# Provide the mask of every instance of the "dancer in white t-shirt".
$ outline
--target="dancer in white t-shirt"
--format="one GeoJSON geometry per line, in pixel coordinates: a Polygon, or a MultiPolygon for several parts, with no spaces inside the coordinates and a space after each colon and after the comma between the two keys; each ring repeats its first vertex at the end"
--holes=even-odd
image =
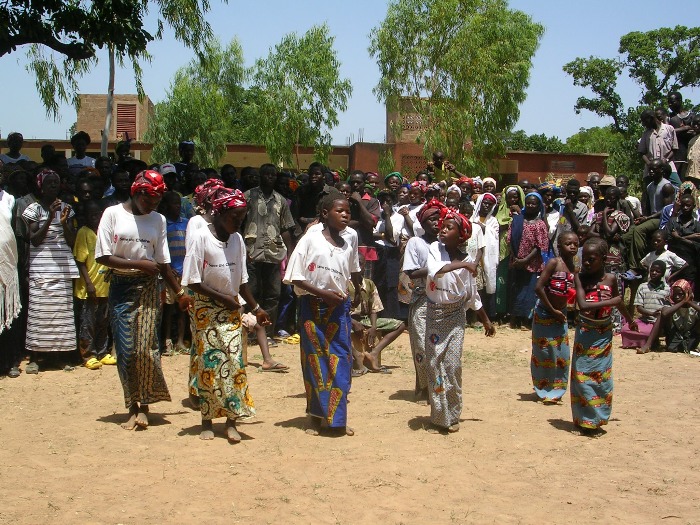
{"type": "Polygon", "coordinates": [[[230,442],[237,443],[242,440],[235,423],[238,418],[248,418],[255,415],[253,400],[249,392],[242,350],[241,302],[239,294],[254,314],[259,325],[270,325],[269,315],[260,308],[247,286],[246,247],[238,231],[246,215],[246,199],[239,190],[222,189],[211,202],[212,223],[194,231],[188,245],[183,270],[182,284],[195,291],[194,306],[196,329],[193,335],[195,354],[192,374],[198,394],[202,421],[201,439],[209,440],[214,438],[212,419],[226,416],[226,435],[230,442]]]}
{"type": "Polygon", "coordinates": [[[350,388],[352,364],[350,298],[348,292],[348,285],[351,279],[357,292],[354,300],[359,301],[362,279],[357,249],[341,233],[346,228],[350,218],[350,207],[348,201],[337,191],[325,196],[321,205],[321,220],[324,225],[323,230],[306,233],[300,240],[289,259],[284,279],[285,283],[294,285],[295,292],[299,297],[299,327],[303,377],[306,389],[307,413],[311,418],[311,425],[307,433],[317,435],[324,426],[336,433],[354,435],[354,430],[347,426],[347,397],[350,388]]]}
{"type": "Polygon", "coordinates": [[[431,244],[429,252],[426,291],[428,299],[426,330],[425,357],[427,361],[429,402],[431,407],[431,421],[436,426],[429,431],[436,432],[443,430],[457,433],[462,409],[462,377],[461,360],[464,337],[465,308],[473,309],[484,326],[485,336],[494,336],[495,329],[483,308],[477,289],[475,277],[477,269],[475,264],[460,248],[471,236],[472,223],[460,213],[448,211],[441,214],[439,240],[431,244]]]}

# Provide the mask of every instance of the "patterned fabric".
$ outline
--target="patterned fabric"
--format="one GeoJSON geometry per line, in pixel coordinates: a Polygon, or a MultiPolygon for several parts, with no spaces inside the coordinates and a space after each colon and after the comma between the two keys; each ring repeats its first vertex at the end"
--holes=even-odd
{"type": "Polygon", "coordinates": [[[162,196],[167,189],[161,174],[154,170],[145,170],[137,174],[131,187],[131,196],[134,196],[136,193],[143,192],[152,197],[162,196]]]}
{"type": "Polygon", "coordinates": [[[428,386],[427,370],[426,369],[427,363],[425,359],[426,329],[426,320],[428,300],[423,289],[414,289],[413,294],[413,299],[409,307],[409,317],[410,321],[408,327],[411,350],[417,378],[417,390],[425,390],[428,386]]]}
{"type": "MultiPolygon", "coordinates": [[[[606,239],[608,243],[609,249],[605,259],[606,271],[614,273],[624,272],[627,265],[625,261],[625,248],[622,241],[615,242],[611,239],[606,239]]],[[[608,214],[607,219],[608,225],[610,228],[613,224],[617,224],[619,229],[618,234],[621,235],[627,232],[631,226],[631,221],[628,215],[620,211],[616,210],[608,214]]],[[[603,216],[603,212],[598,212],[594,218],[594,223],[598,225],[598,233],[604,237],[604,231],[602,226],[603,216]]]]}
{"type": "Polygon", "coordinates": [[[209,420],[220,417],[231,419],[242,417],[247,418],[255,415],[254,403],[248,388],[247,377],[243,360],[240,310],[230,310],[207,296],[195,293],[194,314],[195,319],[194,346],[195,355],[191,377],[196,378],[196,383],[190,383],[190,388],[195,388],[200,401],[200,408],[203,420],[209,420]]]}
{"type": "Polygon", "coordinates": [[[170,401],[171,399],[163,374],[160,360],[158,335],[161,317],[160,300],[160,288],[157,277],[138,275],[125,275],[113,274],[110,283],[109,301],[118,372],[124,393],[125,405],[128,409],[133,403],[150,404],[160,401],[170,401]]]}
{"type": "Polygon", "coordinates": [[[285,198],[275,191],[267,198],[260,188],[253,188],[245,193],[249,208],[243,235],[249,257],[254,261],[273,263],[280,263],[288,253],[282,238],[282,233],[294,227],[294,222],[289,207],[285,198]]]}
{"type": "Polygon", "coordinates": [[[86,362],[92,357],[100,359],[109,353],[108,343],[109,321],[109,305],[106,297],[98,300],[83,300],[81,311],[79,337],[79,348],[83,361],[86,362]]]}
{"type": "MultiPolygon", "coordinates": [[[[549,248],[549,240],[547,223],[540,219],[530,220],[523,220],[521,240],[517,243],[519,247],[516,256],[518,258],[525,258],[535,248],[539,248],[539,253],[534,256],[530,261],[526,269],[529,272],[538,273],[543,270],[543,266],[542,254],[547,252],[549,248]]],[[[508,231],[507,238],[509,244],[512,242],[513,228],[512,222],[508,231]]]]}
{"type": "Polygon", "coordinates": [[[428,390],[432,423],[443,428],[447,428],[459,422],[462,410],[462,368],[461,361],[464,336],[465,311],[463,302],[439,304],[428,301],[427,306],[425,350],[426,367],[428,378],[428,390]]]}
{"type": "Polygon", "coordinates": [[[511,286],[510,297],[512,300],[510,311],[511,315],[530,318],[534,307],[536,299],[535,288],[539,274],[520,269],[511,268],[508,276],[511,286]]]}
{"type": "MultiPolygon", "coordinates": [[[[51,219],[51,223],[44,239],[39,246],[29,243],[29,274],[30,278],[61,279],[66,278],[70,279],[80,277],[71,249],[66,242],[62,226],[60,222],[60,215],[67,205],[62,203],[60,212],[56,213],[51,219]]],[[[38,201],[25,208],[22,216],[28,228],[29,224],[36,222],[41,229],[49,218],[49,211],[42,206],[38,201]]],[[[72,209],[68,214],[69,219],[75,217],[72,209]]],[[[29,231],[26,237],[29,238],[29,231]]]]}
{"type": "Polygon", "coordinates": [[[217,194],[211,201],[212,211],[215,215],[226,209],[235,208],[243,208],[248,206],[243,193],[239,190],[235,189],[226,189],[226,191],[223,190],[217,194]]]}
{"type": "Polygon", "coordinates": [[[27,351],[41,352],[74,351],[76,346],[75,322],[73,316],[73,287],[71,279],[39,279],[29,277],[29,291],[28,314],[26,342],[25,344],[27,351]]]}
{"type": "Polygon", "coordinates": [[[596,321],[579,315],[579,322],[576,328],[573,356],[571,370],[571,401],[573,421],[576,426],[589,429],[595,429],[607,423],[611,414],[613,391],[613,384],[612,365],[613,361],[612,346],[613,327],[610,316],[596,321]]]}
{"type": "Polygon", "coordinates": [[[532,329],[532,353],[530,366],[533,385],[537,395],[543,402],[558,402],[566,392],[568,381],[570,357],[568,326],[566,322],[562,324],[552,316],[538,301],[535,308],[532,329]]]}
{"type": "Polygon", "coordinates": [[[325,420],[329,427],[345,427],[347,423],[347,398],[350,388],[352,367],[350,302],[349,298],[336,307],[331,307],[321,300],[312,295],[303,295],[298,298],[299,302],[300,343],[303,375],[307,404],[307,413],[313,416],[325,420]]]}

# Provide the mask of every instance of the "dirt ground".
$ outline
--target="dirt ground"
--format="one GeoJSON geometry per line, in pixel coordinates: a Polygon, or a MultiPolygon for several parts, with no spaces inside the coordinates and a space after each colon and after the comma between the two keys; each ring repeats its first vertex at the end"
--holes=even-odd
{"type": "Polygon", "coordinates": [[[698,386],[700,359],[682,354],[649,354],[641,357],[616,345],[614,356],[615,393],[612,420],[601,438],[582,437],[572,432],[569,398],[560,407],[534,403],[529,371],[529,333],[501,328],[493,340],[468,329],[464,347],[465,408],[459,434],[435,435],[425,432],[430,408],[412,403],[414,375],[406,333],[385,352],[383,361],[394,373],[362,376],[353,382],[349,411],[355,437],[316,437],[305,434],[304,399],[297,347],[281,344],[272,350],[275,357],[292,366],[289,374],[261,373],[258,347],[250,347],[249,384],[259,413],[255,419],[239,425],[244,441],[230,446],[223,437],[223,420],[215,424],[216,440],[200,441],[198,413],[186,407],[187,356],[164,358],[164,368],[173,401],[154,405],[149,429],[126,432],[118,425],[124,418],[123,398],[115,366],[98,370],[52,371],[0,381],[4,412],[0,427],[0,523],[195,523],[387,523],[530,523],[575,522],[692,524],[700,522],[700,397],[698,386]]]}

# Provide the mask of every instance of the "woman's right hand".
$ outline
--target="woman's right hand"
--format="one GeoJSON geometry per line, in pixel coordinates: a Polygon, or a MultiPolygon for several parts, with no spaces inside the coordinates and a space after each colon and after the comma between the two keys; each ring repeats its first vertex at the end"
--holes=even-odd
{"type": "Polygon", "coordinates": [[[160,270],[159,265],[155,261],[147,260],[138,261],[137,269],[151,276],[155,276],[159,274],[160,270]]]}
{"type": "Polygon", "coordinates": [[[60,199],[55,199],[51,204],[49,207],[49,211],[52,218],[56,216],[54,215],[61,209],[61,205],[62,203],[60,199]]]}
{"type": "Polygon", "coordinates": [[[562,323],[562,324],[566,323],[567,319],[563,312],[558,310],[553,310],[553,315],[557,322],[562,323]]]}
{"type": "Polygon", "coordinates": [[[320,297],[323,301],[332,306],[337,306],[345,300],[345,296],[339,292],[335,291],[323,290],[320,297]]]}

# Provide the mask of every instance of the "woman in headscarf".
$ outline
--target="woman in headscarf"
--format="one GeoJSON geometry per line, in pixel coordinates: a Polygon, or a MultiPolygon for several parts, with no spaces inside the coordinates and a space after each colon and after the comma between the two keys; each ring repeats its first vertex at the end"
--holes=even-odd
{"type": "Polygon", "coordinates": [[[423,206],[416,217],[424,232],[422,236],[414,236],[409,239],[405,249],[402,270],[411,280],[412,292],[409,305],[408,326],[411,350],[416,373],[415,392],[416,401],[427,401],[428,397],[427,389],[428,385],[425,358],[425,326],[427,310],[427,298],[425,290],[425,280],[428,272],[427,267],[430,245],[437,241],[437,236],[439,231],[438,224],[440,220],[447,212],[446,206],[438,200],[434,199],[423,206]]]}
{"type": "Polygon", "coordinates": [[[40,195],[39,201],[29,205],[21,215],[28,227],[30,243],[29,260],[29,294],[26,348],[30,355],[30,361],[24,372],[35,375],[39,371],[38,356],[50,352],[70,352],[76,350],[75,322],[73,316],[73,280],[80,276],[72,254],[72,247],[75,240],[75,231],[72,224],[74,213],[72,207],[58,199],[61,183],[59,175],[52,170],[42,170],[37,176],[36,182],[40,195]]]}
{"type": "Polygon", "coordinates": [[[491,177],[487,177],[483,179],[482,189],[484,193],[492,193],[495,197],[496,193],[497,183],[495,179],[491,177]]]}
{"type": "Polygon", "coordinates": [[[497,198],[491,193],[484,193],[478,198],[471,217],[471,222],[473,223],[474,233],[479,229],[483,235],[483,257],[480,262],[477,277],[477,287],[486,311],[490,318],[495,318],[496,312],[495,298],[497,282],[497,269],[499,261],[499,224],[494,214],[497,204],[497,198]]]}
{"type": "Polygon", "coordinates": [[[109,301],[118,371],[124,393],[125,406],[129,409],[129,417],[122,427],[130,431],[137,426],[144,428],[148,426],[149,404],[171,400],[161,367],[158,336],[161,314],[159,274],[174,293],[181,309],[187,309],[190,300],[170,269],[170,255],[168,250],[165,218],[155,211],[166,189],[162,176],[154,170],[146,170],[137,174],[131,189],[131,198],[127,202],[106,208],[98,227],[95,257],[98,262],[112,269],[109,294],[109,301]]]}
{"type": "Polygon", "coordinates": [[[486,336],[494,336],[495,330],[482,305],[476,286],[476,266],[471,258],[462,250],[471,235],[472,223],[460,214],[449,209],[438,224],[440,228],[439,241],[431,244],[429,251],[426,293],[428,300],[426,324],[425,356],[427,363],[429,400],[431,408],[431,421],[435,427],[431,431],[457,432],[460,427],[459,422],[462,410],[462,374],[461,361],[464,338],[465,309],[474,310],[483,324],[486,336]]]}
{"type": "Polygon", "coordinates": [[[549,259],[554,256],[554,248],[553,244],[557,229],[560,217],[559,207],[554,205],[554,201],[560,192],[560,187],[551,182],[543,182],[536,188],[542,199],[544,206],[544,220],[548,227],[548,234],[550,242],[549,250],[542,254],[545,265],[549,259]]]}
{"type": "Polygon", "coordinates": [[[593,219],[594,214],[595,216],[594,205],[593,207],[595,201],[593,189],[589,186],[581,186],[579,194],[579,201],[585,204],[588,208],[588,213],[585,220],[583,224],[588,225],[592,224],[593,219]]]}
{"type": "Polygon", "coordinates": [[[693,285],[685,279],[679,279],[672,284],[668,305],[662,308],[660,315],[657,319],[646,342],[636,353],[642,354],[647,353],[657,342],[659,336],[664,334],[666,339],[666,350],[670,352],[683,352],[688,353],[697,349],[700,342],[700,333],[698,329],[700,321],[700,305],[694,301],[693,292],[693,285]]]}
{"type": "Polygon", "coordinates": [[[396,193],[402,185],[404,181],[403,177],[402,177],[401,173],[397,172],[392,172],[385,176],[384,180],[384,184],[385,188],[392,192],[396,193]]]}
{"type": "Polygon", "coordinates": [[[510,275],[512,304],[510,324],[511,328],[526,328],[530,324],[531,314],[536,302],[535,287],[538,278],[544,267],[542,256],[549,248],[548,228],[542,217],[544,213],[544,205],[539,193],[533,192],[526,195],[523,213],[514,216],[507,234],[507,239],[510,246],[510,275]]]}
{"type": "Polygon", "coordinates": [[[188,246],[181,284],[195,291],[194,306],[195,330],[193,334],[195,354],[192,376],[196,378],[196,386],[202,420],[201,439],[208,440],[214,437],[212,419],[226,416],[226,433],[229,441],[235,443],[242,439],[235,426],[236,419],[252,417],[255,413],[253,401],[248,390],[247,379],[242,351],[241,308],[241,296],[260,325],[270,325],[269,317],[258,305],[247,286],[246,249],[242,238],[238,231],[246,215],[246,202],[243,194],[238,190],[223,189],[211,202],[212,223],[194,232],[188,246]]]}
{"type": "Polygon", "coordinates": [[[510,246],[507,240],[507,234],[511,223],[514,217],[520,215],[524,206],[525,196],[521,187],[517,184],[508,186],[503,190],[501,200],[496,215],[499,225],[499,259],[497,271],[496,298],[496,313],[501,322],[505,319],[509,311],[509,286],[508,282],[510,246]]]}

